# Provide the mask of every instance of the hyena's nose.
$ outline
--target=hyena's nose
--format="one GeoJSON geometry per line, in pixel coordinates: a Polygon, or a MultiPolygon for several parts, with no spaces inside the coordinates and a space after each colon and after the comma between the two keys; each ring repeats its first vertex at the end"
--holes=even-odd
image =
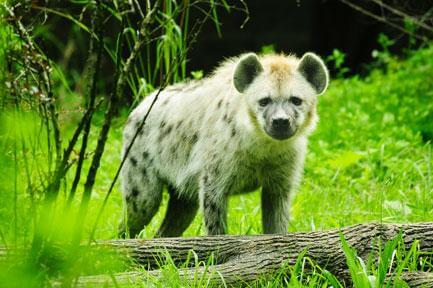
{"type": "Polygon", "coordinates": [[[272,126],[274,130],[279,131],[283,131],[288,130],[289,126],[289,120],[286,118],[277,118],[272,120],[272,126]]]}

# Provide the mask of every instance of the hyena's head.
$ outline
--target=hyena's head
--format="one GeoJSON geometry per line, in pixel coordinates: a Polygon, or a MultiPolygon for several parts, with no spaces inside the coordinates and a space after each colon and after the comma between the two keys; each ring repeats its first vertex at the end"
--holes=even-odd
{"type": "Polygon", "coordinates": [[[284,140],[313,130],[316,122],[316,99],[318,95],[324,93],[328,85],[328,72],[322,60],[316,55],[312,53],[307,53],[300,59],[291,56],[279,55],[271,55],[259,57],[255,54],[247,54],[241,57],[235,69],[233,81],[235,87],[245,98],[250,116],[255,125],[273,139],[284,140]]]}

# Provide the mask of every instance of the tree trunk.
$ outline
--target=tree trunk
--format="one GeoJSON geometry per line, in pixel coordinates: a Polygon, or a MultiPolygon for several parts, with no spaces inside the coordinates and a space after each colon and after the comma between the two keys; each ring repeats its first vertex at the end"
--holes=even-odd
{"type": "MultiPolygon", "coordinates": [[[[214,255],[214,264],[205,271],[204,268],[187,268],[179,269],[179,274],[187,280],[205,274],[215,283],[220,283],[224,281],[227,285],[252,281],[274,274],[285,265],[294,265],[300,253],[306,251],[305,256],[313,260],[321,267],[326,269],[336,276],[341,282],[350,285],[350,277],[344,253],[342,249],[340,235],[344,235],[348,244],[357,251],[357,256],[366,261],[369,255],[378,249],[378,244],[394,239],[401,231],[404,244],[407,249],[417,240],[420,251],[429,252],[433,251],[433,222],[412,224],[383,224],[373,223],[356,225],[345,228],[320,232],[292,233],[280,235],[235,236],[231,235],[184,238],[138,239],[116,240],[99,242],[95,245],[113,247],[117,250],[123,250],[148,269],[156,268],[158,260],[164,259],[163,253],[168,253],[176,264],[186,261],[192,249],[196,254],[199,261],[205,261],[210,255],[214,255]]],[[[403,274],[401,278],[413,287],[433,287],[433,274],[417,272],[403,274]]],[[[113,284],[113,276],[88,276],[79,278],[78,287],[85,287],[100,284],[113,284]]],[[[135,283],[144,279],[145,274],[136,272],[114,274],[117,284],[135,283]]],[[[161,274],[159,270],[150,270],[147,274],[157,277],[161,274]]]]}

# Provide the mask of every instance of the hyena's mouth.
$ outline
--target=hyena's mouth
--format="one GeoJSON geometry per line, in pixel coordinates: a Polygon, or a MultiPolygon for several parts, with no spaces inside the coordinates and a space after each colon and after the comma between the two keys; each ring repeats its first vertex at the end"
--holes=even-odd
{"type": "Polygon", "coordinates": [[[296,125],[291,121],[287,118],[275,118],[269,121],[266,121],[265,131],[268,135],[277,140],[285,140],[290,138],[291,137],[296,133],[297,129],[296,125]]]}
{"type": "Polygon", "coordinates": [[[269,129],[265,129],[265,132],[271,137],[277,140],[286,140],[290,138],[296,134],[297,129],[293,127],[288,127],[288,128],[283,130],[281,129],[275,129],[273,128],[269,129]]]}

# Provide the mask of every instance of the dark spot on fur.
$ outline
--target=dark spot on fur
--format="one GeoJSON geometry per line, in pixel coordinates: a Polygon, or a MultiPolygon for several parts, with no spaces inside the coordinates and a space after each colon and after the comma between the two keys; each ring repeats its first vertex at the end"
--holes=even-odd
{"type": "Polygon", "coordinates": [[[181,138],[182,142],[186,142],[187,138],[186,134],[182,134],[181,138]]]}
{"type": "Polygon", "coordinates": [[[137,159],[131,156],[130,159],[130,163],[131,161],[132,166],[135,166],[133,167],[137,166],[138,161],[137,160],[137,159]]]}
{"type": "Polygon", "coordinates": [[[181,128],[179,127],[182,126],[183,123],[181,119],[177,124],[176,126],[176,130],[177,129],[181,128]]]}
{"type": "Polygon", "coordinates": [[[164,121],[163,120],[160,124],[160,128],[162,129],[166,126],[166,122],[164,121]]]}
{"type": "Polygon", "coordinates": [[[203,177],[203,181],[205,185],[207,184],[209,180],[208,175],[206,175],[203,177]]]}
{"type": "Polygon", "coordinates": [[[227,114],[229,113],[225,113],[223,117],[223,120],[229,124],[232,122],[232,118],[227,114]]]}
{"type": "Polygon", "coordinates": [[[218,102],[217,107],[218,108],[220,108],[222,103],[222,99],[218,102]]]}
{"type": "Polygon", "coordinates": [[[138,210],[136,201],[132,201],[132,207],[134,212],[136,213],[137,211],[138,210]]]}
{"type": "Polygon", "coordinates": [[[191,143],[194,144],[198,141],[198,134],[196,133],[194,133],[193,137],[192,135],[191,143]]]}
{"type": "Polygon", "coordinates": [[[137,197],[139,195],[139,191],[135,186],[133,189],[132,187],[131,194],[133,197],[137,197]]]}
{"type": "Polygon", "coordinates": [[[167,104],[169,101],[169,100],[167,97],[162,103],[163,106],[167,104]]]}
{"type": "Polygon", "coordinates": [[[147,159],[149,155],[150,154],[146,151],[144,151],[142,155],[143,157],[143,159],[147,159]]]}
{"type": "Polygon", "coordinates": [[[219,210],[217,206],[214,202],[210,201],[209,205],[209,209],[214,213],[218,212],[218,210],[219,210]]]}
{"type": "Polygon", "coordinates": [[[146,168],[142,168],[142,171],[141,169],[143,177],[146,177],[147,175],[147,173],[146,168]]]}
{"type": "Polygon", "coordinates": [[[170,133],[172,131],[173,127],[172,125],[169,125],[165,131],[165,133],[166,135],[170,133]]]}
{"type": "Polygon", "coordinates": [[[170,153],[172,154],[175,154],[176,150],[176,149],[173,145],[170,149],[170,153]]]}
{"type": "Polygon", "coordinates": [[[232,126],[231,135],[233,138],[236,134],[236,129],[233,127],[232,126]]]}
{"type": "Polygon", "coordinates": [[[172,131],[173,127],[172,125],[168,125],[166,129],[160,132],[160,134],[158,138],[158,140],[159,142],[172,131]]]}

